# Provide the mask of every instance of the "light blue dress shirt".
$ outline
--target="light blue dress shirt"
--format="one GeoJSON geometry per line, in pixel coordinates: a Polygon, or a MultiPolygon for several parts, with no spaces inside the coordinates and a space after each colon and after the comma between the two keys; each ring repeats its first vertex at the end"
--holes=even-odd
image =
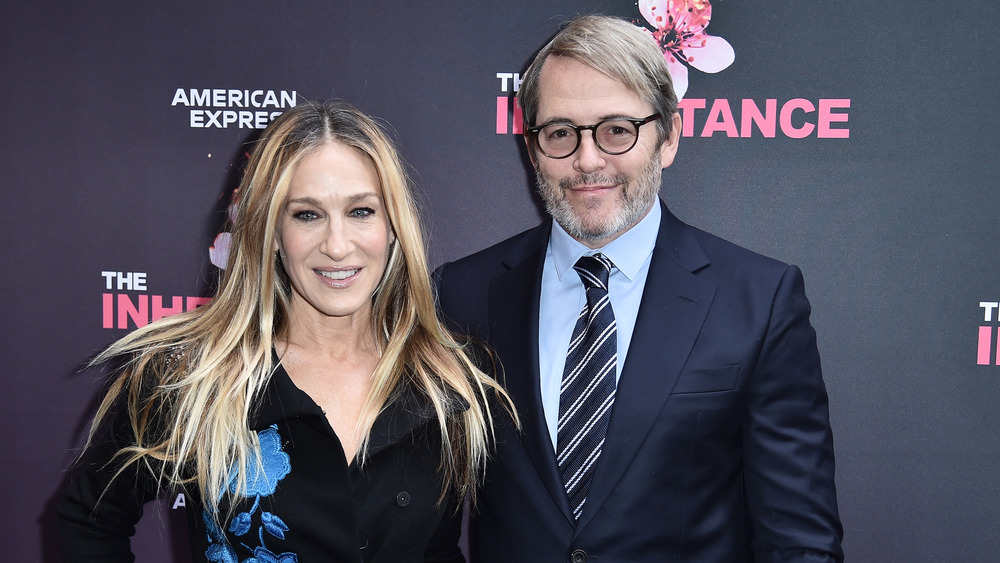
{"type": "Polygon", "coordinates": [[[543,409],[553,448],[556,447],[560,388],[569,343],[576,320],[586,302],[585,287],[573,267],[580,257],[586,254],[604,253],[615,265],[609,280],[609,296],[616,320],[618,347],[616,381],[620,378],[634,327],[659,227],[662,212],[657,199],[648,214],[637,224],[601,249],[592,250],[573,238],[557,223],[553,222],[543,270],[539,316],[539,359],[540,387],[543,409]]]}

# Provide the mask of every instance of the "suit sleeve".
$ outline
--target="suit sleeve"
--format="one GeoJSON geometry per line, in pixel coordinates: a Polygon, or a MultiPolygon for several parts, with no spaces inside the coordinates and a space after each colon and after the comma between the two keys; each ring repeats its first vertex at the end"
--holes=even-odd
{"type": "Polygon", "coordinates": [[[450,330],[459,334],[471,336],[476,339],[487,340],[487,327],[482,323],[488,318],[486,293],[489,287],[488,283],[484,283],[480,272],[466,264],[446,263],[436,269],[432,275],[432,279],[439,311],[445,326],[450,330]]]}
{"type": "Polygon", "coordinates": [[[106,424],[103,433],[96,436],[76,466],[58,507],[60,545],[64,561],[68,563],[113,563],[134,561],[130,541],[135,532],[135,525],[143,514],[143,504],[156,497],[157,489],[155,478],[140,464],[132,464],[116,476],[121,461],[115,455],[126,441],[123,436],[127,435],[125,416],[117,415],[106,424]]]}
{"type": "Polygon", "coordinates": [[[834,451],[828,411],[828,398],[822,378],[815,332],[809,322],[810,309],[801,272],[791,265],[785,272],[775,292],[768,326],[757,365],[752,372],[747,401],[747,423],[744,428],[745,484],[753,527],[754,561],[759,562],[822,562],[844,560],[841,546],[842,528],[838,514],[834,477],[834,451]]]}
{"type": "Polygon", "coordinates": [[[455,291],[453,287],[454,283],[446,274],[449,270],[450,263],[444,263],[432,272],[432,286],[435,292],[435,297],[438,307],[439,314],[446,327],[450,330],[462,333],[467,333],[468,329],[459,322],[453,316],[457,307],[454,301],[461,298],[461,292],[455,291]]]}

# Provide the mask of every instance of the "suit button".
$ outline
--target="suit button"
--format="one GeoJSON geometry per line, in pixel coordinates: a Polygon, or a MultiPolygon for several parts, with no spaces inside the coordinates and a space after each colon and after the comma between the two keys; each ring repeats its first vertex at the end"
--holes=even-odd
{"type": "Polygon", "coordinates": [[[571,563],[585,563],[588,558],[587,554],[584,550],[578,549],[571,552],[569,559],[571,563]]]}
{"type": "Polygon", "coordinates": [[[410,494],[405,491],[396,494],[396,502],[398,506],[403,507],[407,506],[410,501],[410,494]]]}

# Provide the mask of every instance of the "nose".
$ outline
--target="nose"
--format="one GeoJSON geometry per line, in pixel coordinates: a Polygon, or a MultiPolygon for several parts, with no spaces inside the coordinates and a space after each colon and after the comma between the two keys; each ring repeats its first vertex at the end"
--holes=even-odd
{"type": "Polygon", "coordinates": [[[327,225],[325,236],[320,245],[320,251],[335,261],[340,261],[345,259],[353,252],[354,244],[349,225],[341,218],[331,218],[327,225]]]}
{"type": "Polygon", "coordinates": [[[574,168],[583,173],[591,173],[603,168],[606,164],[606,154],[598,147],[594,138],[595,132],[591,129],[587,130],[581,131],[579,145],[573,156],[574,160],[574,168]]]}

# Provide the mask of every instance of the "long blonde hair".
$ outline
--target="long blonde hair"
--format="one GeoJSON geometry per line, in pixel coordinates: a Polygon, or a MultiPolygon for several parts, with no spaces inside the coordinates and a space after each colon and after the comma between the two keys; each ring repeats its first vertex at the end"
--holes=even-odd
{"type": "MultiPolygon", "coordinates": [[[[101,403],[91,429],[92,441],[100,424],[117,405],[123,408],[136,442],[121,449],[119,471],[132,464],[145,464],[163,488],[196,482],[204,506],[217,517],[222,493],[234,468],[245,469],[249,459],[259,459],[259,442],[248,426],[256,401],[274,370],[271,352],[274,340],[286,331],[291,291],[287,275],[274,257],[276,229],[294,169],[303,156],[332,141],[353,147],[370,158],[378,173],[389,220],[396,237],[382,281],[373,298],[373,331],[381,355],[357,426],[363,442],[359,453],[362,462],[373,422],[401,385],[411,385],[434,406],[441,437],[442,500],[450,489],[460,498],[474,492],[492,441],[493,411],[498,404],[517,419],[509,399],[496,382],[480,371],[463,346],[444,328],[437,315],[420,221],[405,171],[391,140],[374,120],[344,102],[303,103],[283,113],[264,132],[252,152],[238,192],[237,211],[233,220],[229,261],[213,300],[201,308],[154,322],[118,340],[94,359],[95,365],[120,356],[129,359],[101,403]]],[[[233,494],[242,495],[246,486],[241,470],[233,494]]]]}

